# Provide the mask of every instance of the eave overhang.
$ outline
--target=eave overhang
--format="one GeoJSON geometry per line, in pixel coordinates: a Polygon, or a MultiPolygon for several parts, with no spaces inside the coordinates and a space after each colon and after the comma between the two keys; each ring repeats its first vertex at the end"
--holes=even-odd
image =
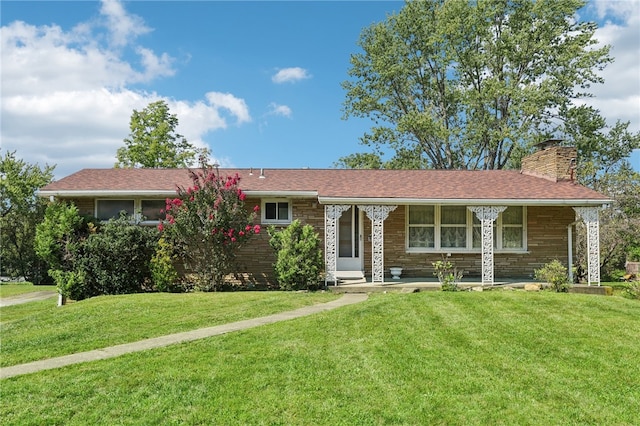
{"type": "Polygon", "coordinates": [[[434,199],[397,198],[334,197],[318,197],[319,204],[368,204],[391,205],[412,205],[429,204],[452,205],[466,205],[489,206],[496,205],[517,206],[526,205],[549,206],[557,206],[561,205],[572,206],[603,206],[611,204],[614,200],[606,199],[434,199]]]}

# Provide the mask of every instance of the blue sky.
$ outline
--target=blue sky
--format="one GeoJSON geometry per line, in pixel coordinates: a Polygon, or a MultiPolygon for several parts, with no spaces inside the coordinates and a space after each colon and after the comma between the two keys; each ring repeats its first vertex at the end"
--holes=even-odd
{"type": "MultiPolygon", "coordinates": [[[[5,1],[0,2],[2,33],[2,149],[17,151],[17,156],[31,163],[56,164],[57,179],[85,167],[113,167],[116,151],[129,132],[130,114],[159,99],[165,99],[181,123],[178,131],[194,144],[208,147],[221,166],[268,168],[331,167],[338,157],[365,150],[357,140],[371,124],[368,120],[341,120],[344,93],[340,83],[347,78],[350,54],[356,52],[360,30],[403,7],[400,1],[239,2],[207,1],[115,2],[5,1]]],[[[596,98],[587,102],[601,109],[609,120],[630,120],[633,131],[640,131],[640,1],[592,1],[580,14],[599,22],[598,39],[612,45],[616,62],[604,70],[605,85],[593,88],[596,98]]],[[[640,151],[631,158],[636,169],[640,171],[640,151]]]]}

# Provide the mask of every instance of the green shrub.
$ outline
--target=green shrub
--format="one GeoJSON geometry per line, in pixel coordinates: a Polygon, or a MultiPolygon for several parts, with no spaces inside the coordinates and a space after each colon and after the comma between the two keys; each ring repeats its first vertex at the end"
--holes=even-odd
{"type": "Polygon", "coordinates": [[[640,246],[635,246],[630,249],[627,255],[627,260],[631,262],[640,262],[640,246]]]}
{"type": "Polygon", "coordinates": [[[80,298],[86,298],[106,294],[123,294],[139,292],[150,289],[152,278],[150,264],[155,251],[159,234],[155,228],[136,225],[126,215],[116,219],[112,219],[103,225],[101,231],[90,235],[83,242],[80,248],[80,254],[75,260],[75,270],[84,274],[85,282],[80,298]]]}
{"type": "Polygon", "coordinates": [[[84,273],[76,271],[65,271],[57,269],[51,269],[49,273],[57,287],[59,293],[65,297],[75,300],[83,299],[85,278],[84,273]]]}
{"type": "Polygon", "coordinates": [[[626,275],[626,271],[623,269],[613,269],[608,274],[603,277],[603,281],[607,281],[618,282],[623,280],[625,275],[626,275]]]}
{"type": "Polygon", "coordinates": [[[548,283],[551,289],[557,292],[567,292],[570,287],[568,276],[567,268],[557,260],[553,260],[545,265],[541,268],[534,271],[536,280],[548,283]]]}
{"type": "Polygon", "coordinates": [[[439,283],[440,281],[442,291],[459,291],[458,283],[463,277],[462,271],[458,271],[451,262],[444,260],[440,260],[432,263],[434,270],[434,275],[438,277],[439,283]]]}
{"type": "Polygon", "coordinates": [[[179,276],[174,266],[174,260],[176,256],[171,244],[165,238],[161,237],[158,242],[155,252],[151,259],[150,267],[154,289],[161,292],[178,292],[182,290],[179,284],[179,276]]]}
{"type": "Polygon", "coordinates": [[[622,293],[622,296],[629,299],[633,299],[640,300],[640,281],[633,281],[635,282],[630,282],[625,284],[624,289],[622,293]]]}
{"type": "Polygon", "coordinates": [[[274,267],[278,283],[282,290],[297,290],[306,289],[313,290],[318,288],[320,284],[323,265],[323,258],[320,238],[311,225],[302,225],[298,220],[294,220],[290,225],[280,231],[276,231],[274,226],[269,227],[268,232],[271,238],[269,242],[271,246],[276,252],[276,261],[274,267]]]}

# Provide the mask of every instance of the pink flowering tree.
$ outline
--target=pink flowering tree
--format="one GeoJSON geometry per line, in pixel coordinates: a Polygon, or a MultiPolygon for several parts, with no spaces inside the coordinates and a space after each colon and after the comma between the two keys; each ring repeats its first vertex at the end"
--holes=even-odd
{"type": "Polygon", "coordinates": [[[234,271],[236,250],[248,241],[251,236],[260,232],[260,225],[253,225],[258,211],[258,205],[252,209],[245,208],[245,195],[239,186],[240,176],[221,176],[217,170],[208,165],[203,165],[198,171],[188,170],[193,184],[188,188],[177,187],[177,197],[166,199],[166,219],[159,224],[159,228],[172,242],[184,260],[186,268],[195,274],[196,284],[200,289],[207,291],[215,291],[223,286],[225,276],[234,271]]]}

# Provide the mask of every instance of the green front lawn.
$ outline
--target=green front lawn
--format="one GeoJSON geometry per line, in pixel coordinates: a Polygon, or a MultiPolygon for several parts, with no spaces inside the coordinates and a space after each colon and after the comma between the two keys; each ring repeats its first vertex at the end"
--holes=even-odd
{"type": "Polygon", "coordinates": [[[57,308],[55,299],[0,308],[0,330],[2,337],[0,366],[7,366],[125,343],[148,338],[262,316],[298,308],[303,306],[330,301],[340,297],[329,293],[238,292],[234,293],[202,293],[180,294],[159,293],[96,297],[57,308]]]}
{"type": "Polygon", "coordinates": [[[456,293],[376,294],[366,302],[319,314],[194,342],[3,380],[0,413],[1,424],[222,424],[385,425],[462,424],[466,425],[615,424],[637,424],[640,407],[640,302],[621,298],[570,294],[493,291],[456,293]]]}
{"type": "Polygon", "coordinates": [[[52,285],[34,285],[30,283],[27,282],[23,283],[3,283],[0,287],[0,298],[9,297],[32,292],[47,291],[56,291],[56,286],[52,285]]]}

